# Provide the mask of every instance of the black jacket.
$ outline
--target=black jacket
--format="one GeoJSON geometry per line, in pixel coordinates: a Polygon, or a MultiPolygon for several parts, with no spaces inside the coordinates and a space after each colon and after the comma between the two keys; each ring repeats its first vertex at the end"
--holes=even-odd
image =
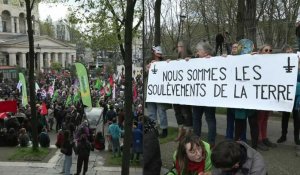
{"type": "Polygon", "coordinates": [[[78,156],[83,157],[88,157],[90,154],[91,148],[92,150],[91,144],[87,141],[80,141],[77,146],[76,150],[76,154],[77,152],[78,156]]]}
{"type": "Polygon", "coordinates": [[[143,170],[143,174],[146,175],[160,175],[161,168],[162,164],[160,148],[160,146],[158,138],[158,133],[156,128],[154,127],[156,126],[154,121],[150,119],[145,117],[144,121],[144,125],[143,148],[144,165],[143,170]]]}

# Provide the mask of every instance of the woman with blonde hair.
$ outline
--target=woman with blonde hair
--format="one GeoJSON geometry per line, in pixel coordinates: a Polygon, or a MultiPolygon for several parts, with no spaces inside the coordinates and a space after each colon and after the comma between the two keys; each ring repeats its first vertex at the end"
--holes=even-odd
{"type": "MultiPolygon", "coordinates": [[[[273,148],[277,146],[276,144],[271,142],[267,137],[267,125],[270,114],[270,111],[265,111],[259,110],[258,113],[258,121],[259,133],[259,137],[258,148],[264,151],[267,151],[269,146],[269,148],[273,148]]],[[[259,50],[259,54],[271,54],[272,52],[272,46],[268,44],[264,44],[259,50]]]]}

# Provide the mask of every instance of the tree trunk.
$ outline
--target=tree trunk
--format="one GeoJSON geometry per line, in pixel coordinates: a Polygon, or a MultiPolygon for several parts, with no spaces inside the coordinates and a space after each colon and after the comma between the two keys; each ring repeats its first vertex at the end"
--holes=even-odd
{"type": "Polygon", "coordinates": [[[268,8],[269,14],[267,24],[265,35],[266,35],[266,43],[270,44],[270,45],[274,46],[273,43],[274,38],[273,35],[274,37],[273,27],[275,23],[274,22],[275,3],[274,0],[270,0],[268,8]]]}
{"type": "Polygon", "coordinates": [[[237,39],[236,37],[237,41],[238,41],[244,38],[244,27],[245,23],[244,19],[245,15],[245,0],[238,0],[238,4],[237,19],[237,39]]]}
{"type": "Polygon", "coordinates": [[[155,33],[154,44],[157,46],[161,44],[161,35],[160,22],[161,6],[161,0],[156,0],[155,3],[154,16],[155,14],[155,33]]]}
{"type": "Polygon", "coordinates": [[[132,94],[132,41],[133,33],[132,35],[133,23],[134,8],[135,6],[136,0],[127,0],[125,28],[125,58],[124,62],[125,68],[125,118],[125,124],[124,145],[123,149],[122,166],[122,170],[121,174],[124,175],[129,175],[130,157],[130,149],[132,141],[132,113],[133,115],[132,108],[133,101],[132,94]]]}
{"type": "Polygon", "coordinates": [[[34,40],[33,35],[31,11],[32,11],[32,5],[33,3],[34,5],[34,0],[33,1],[31,5],[31,0],[25,0],[26,6],[26,15],[28,30],[29,50],[29,90],[30,100],[31,112],[32,134],[32,138],[33,150],[37,150],[38,148],[38,142],[37,119],[36,107],[35,98],[35,84],[34,69],[35,61],[34,44],[34,40]]]}
{"type": "Polygon", "coordinates": [[[199,1],[203,3],[200,4],[201,9],[201,11],[200,9],[203,19],[203,21],[205,29],[207,36],[207,40],[210,44],[211,43],[210,34],[209,26],[208,24],[208,20],[206,14],[206,10],[205,1],[199,1]]]}
{"type": "Polygon", "coordinates": [[[246,31],[248,39],[252,40],[255,46],[256,46],[256,0],[246,0],[246,15],[244,16],[245,18],[245,25],[247,30],[246,31]]]}
{"type": "Polygon", "coordinates": [[[292,7],[290,6],[291,2],[290,3],[288,7],[289,7],[287,19],[286,20],[288,25],[287,26],[287,36],[286,43],[293,45],[292,44],[294,43],[292,39],[293,38],[295,38],[292,36],[295,36],[295,24],[297,20],[300,4],[299,0],[298,1],[293,3],[295,5],[292,7]]]}

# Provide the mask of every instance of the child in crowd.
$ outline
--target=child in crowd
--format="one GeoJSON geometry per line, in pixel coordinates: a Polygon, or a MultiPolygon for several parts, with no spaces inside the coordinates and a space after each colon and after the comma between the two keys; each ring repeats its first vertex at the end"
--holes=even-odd
{"type": "Polygon", "coordinates": [[[45,128],[43,128],[41,133],[39,134],[38,139],[39,143],[41,147],[49,147],[50,145],[50,138],[47,132],[47,129],[45,128]]]}
{"type": "Polygon", "coordinates": [[[103,136],[102,132],[97,132],[96,137],[95,135],[94,143],[95,149],[100,150],[104,150],[105,148],[105,140],[103,136]]]}
{"type": "Polygon", "coordinates": [[[113,153],[113,155],[115,158],[117,153],[119,157],[121,156],[120,145],[120,141],[121,135],[123,132],[119,127],[117,123],[117,122],[116,118],[113,118],[112,121],[113,122],[110,126],[109,124],[108,133],[109,134],[111,135],[112,147],[113,153]]]}
{"type": "Polygon", "coordinates": [[[135,121],[133,125],[133,141],[132,146],[131,161],[133,161],[136,154],[136,161],[139,161],[139,156],[142,152],[143,146],[143,135],[142,130],[139,130],[141,129],[137,127],[138,123],[138,122],[135,121]]]}
{"type": "Polygon", "coordinates": [[[29,142],[30,140],[25,128],[21,128],[20,131],[19,138],[19,142],[21,147],[25,147],[29,146],[29,142]]]}

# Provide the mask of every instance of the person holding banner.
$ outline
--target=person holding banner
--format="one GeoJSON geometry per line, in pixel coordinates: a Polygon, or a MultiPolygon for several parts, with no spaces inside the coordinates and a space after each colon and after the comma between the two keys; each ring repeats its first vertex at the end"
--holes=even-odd
{"type": "MultiPolygon", "coordinates": [[[[258,117],[259,135],[259,140],[258,145],[262,146],[263,145],[264,145],[270,148],[273,148],[277,146],[276,144],[271,142],[267,137],[267,125],[270,114],[270,111],[258,111],[258,117]]],[[[262,46],[259,51],[259,54],[270,54],[272,53],[272,49],[271,45],[266,44],[262,46]]]]}
{"type": "MultiPolygon", "coordinates": [[[[192,125],[193,127],[192,120],[192,110],[191,106],[187,105],[173,104],[173,108],[175,112],[175,115],[178,126],[178,135],[175,141],[179,141],[185,134],[187,131],[187,133],[192,132],[192,125]]],[[[177,45],[178,59],[191,58],[192,56],[192,51],[188,48],[188,44],[183,41],[179,41],[177,45]]]]}
{"type": "MultiPolygon", "coordinates": [[[[216,129],[216,116],[215,118],[216,107],[198,106],[192,106],[193,116],[193,126],[194,132],[196,135],[201,136],[202,118],[203,113],[205,113],[206,120],[208,127],[208,142],[212,147],[215,145],[216,129]]],[[[196,57],[199,58],[208,58],[212,56],[213,54],[213,49],[210,45],[209,43],[203,42],[199,42],[196,47],[196,57]]]]}
{"type": "MultiPolygon", "coordinates": [[[[227,113],[226,118],[227,122],[226,133],[226,139],[230,139],[232,140],[234,139],[234,135],[235,119],[235,109],[233,108],[227,108],[227,113]]],[[[235,43],[233,43],[231,49],[231,55],[238,55],[238,46],[239,46],[237,42],[235,43]]],[[[241,139],[244,141],[246,141],[246,128],[242,134],[241,139]]],[[[247,126],[246,124],[245,126],[247,126]]]]}
{"type": "MultiPolygon", "coordinates": [[[[157,121],[157,114],[159,115],[160,119],[160,127],[162,131],[162,132],[160,135],[161,138],[163,138],[167,137],[168,133],[168,123],[166,109],[167,109],[166,104],[149,102],[148,101],[147,106],[149,118],[155,121],[157,121]]],[[[146,66],[146,70],[148,73],[151,65],[151,63],[158,61],[162,61],[163,59],[162,54],[162,50],[160,46],[153,46],[152,49],[152,61],[146,66]]]]}
{"type": "MultiPolygon", "coordinates": [[[[244,139],[246,133],[247,119],[250,127],[251,139],[251,147],[257,150],[258,146],[258,137],[259,133],[258,126],[257,112],[256,110],[246,109],[241,109],[237,108],[235,109],[234,110],[234,114],[235,120],[234,118],[235,127],[234,125],[235,134],[234,139],[235,141],[239,141],[244,139]]],[[[237,51],[238,55],[248,54],[252,53],[254,46],[253,42],[251,40],[247,39],[243,39],[238,42],[238,49],[237,51]]],[[[268,149],[266,146],[262,145],[259,149],[263,150],[267,150],[268,149]]]]}
{"type": "MultiPolygon", "coordinates": [[[[294,131],[294,140],[296,145],[300,145],[299,135],[300,123],[300,115],[299,111],[300,103],[299,99],[300,95],[300,78],[299,69],[298,71],[297,83],[296,90],[296,94],[294,106],[292,113],[293,117],[294,131]]],[[[281,122],[282,133],[281,137],[277,140],[277,143],[281,143],[285,142],[287,138],[286,137],[288,129],[288,125],[290,114],[290,112],[282,112],[282,124],[281,122]]],[[[293,53],[293,49],[291,46],[287,45],[285,45],[282,50],[283,53],[293,53]]]]}

